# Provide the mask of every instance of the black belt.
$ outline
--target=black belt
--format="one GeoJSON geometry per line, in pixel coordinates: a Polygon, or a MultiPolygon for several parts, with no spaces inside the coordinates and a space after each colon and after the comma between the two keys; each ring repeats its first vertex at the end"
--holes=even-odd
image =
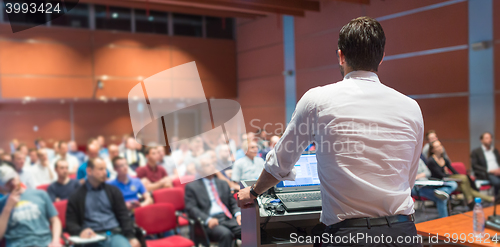
{"type": "Polygon", "coordinates": [[[349,227],[366,227],[370,228],[374,226],[380,226],[387,225],[391,226],[391,224],[407,222],[414,222],[414,214],[410,215],[397,215],[389,216],[374,218],[359,218],[347,219],[341,222],[328,226],[328,228],[349,227]]]}

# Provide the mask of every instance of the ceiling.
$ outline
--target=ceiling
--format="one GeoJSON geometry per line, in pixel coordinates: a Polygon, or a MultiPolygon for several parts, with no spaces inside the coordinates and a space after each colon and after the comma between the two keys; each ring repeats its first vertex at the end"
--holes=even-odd
{"type": "MultiPolygon", "coordinates": [[[[137,8],[171,12],[226,17],[254,18],[274,14],[290,15],[300,17],[305,16],[306,11],[320,12],[320,0],[80,0],[80,2],[132,8],[137,8]]],[[[356,3],[367,4],[370,0],[339,0],[342,1],[347,1],[356,3]]]]}

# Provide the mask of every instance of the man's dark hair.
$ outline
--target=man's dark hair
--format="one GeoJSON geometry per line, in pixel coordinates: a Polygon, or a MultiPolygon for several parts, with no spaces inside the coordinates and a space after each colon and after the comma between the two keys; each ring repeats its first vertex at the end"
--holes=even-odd
{"type": "Polygon", "coordinates": [[[93,159],[89,159],[87,162],[87,168],[89,168],[93,169],[95,166],[95,162],[97,159],[102,160],[100,157],[97,157],[93,159]]]}
{"type": "Polygon", "coordinates": [[[66,144],[66,142],[61,140],[61,141],[56,142],[58,143],[57,146],[58,148],[62,148],[60,147],[64,144],[66,144]]]}
{"type": "Polygon", "coordinates": [[[55,162],[54,167],[54,169],[57,169],[58,168],[58,164],[61,162],[68,162],[64,159],[59,159],[55,162]]]}
{"type": "Polygon", "coordinates": [[[430,139],[428,137],[429,135],[434,133],[435,134],[436,134],[435,130],[429,130],[426,134],[425,136],[426,140],[430,139]]]}
{"type": "Polygon", "coordinates": [[[151,147],[147,147],[144,152],[145,155],[149,155],[152,150],[156,148],[151,147]]]}
{"type": "Polygon", "coordinates": [[[382,27],[378,21],[369,17],[359,17],[352,20],[341,29],[339,34],[338,47],[345,56],[347,64],[354,70],[378,71],[378,67],[383,58],[386,38],[382,27]]]}
{"type": "Polygon", "coordinates": [[[484,132],[482,135],[481,133],[480,140],[483,140],[485,134],[489,134],[493,139],[493,135],[489,132],[484,132]]]}
{"type": "Polygon", "coordinates": [[[117,156],[113,158],[112,161],[113,168],[115,168],[117,160],[118,161],[119,160],[126,159],[120,156],[117,156]]]}

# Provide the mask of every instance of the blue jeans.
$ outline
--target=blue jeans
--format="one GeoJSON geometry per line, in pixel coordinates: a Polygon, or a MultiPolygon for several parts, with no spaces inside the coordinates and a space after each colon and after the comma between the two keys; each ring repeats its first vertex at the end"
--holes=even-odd
{"type": "Polygon", "coordinates": [[[418,195],[415,187],[414,187],[411,194],[415,196],[419,195],[428,199],[436,203],[436,208],[437,206],[439,216],[440,218],[449,216],[448,215],[447,204],[447,200],[441,200],[437,198],[434,194],[434,190],[440,190],[446,192],[447,194],[451,194],[458,186],[459,185],[455,182],[453,181],[449,181],[444,183],[446,184],[442,186],[425,186],[419,189],[418,190],[418,195]]]}
{"type": "Polygon", "coordinates": [[[109,236],[108,236],[105,241],[103,241],[95,243],[83,245],[81,246],[88,247],[129,247],[131,246],[127,238],[126,239],[123,235],[117,234],[109,236]]]}

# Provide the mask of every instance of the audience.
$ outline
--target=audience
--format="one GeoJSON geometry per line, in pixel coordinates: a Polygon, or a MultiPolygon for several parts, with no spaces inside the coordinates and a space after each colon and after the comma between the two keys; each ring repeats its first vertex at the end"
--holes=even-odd
{"type": "Polygon", "coordinates": [[[26,163],[24,164],[28,166],[26,167],[31,167],[39,163],[38,154],[38,153],[36,149],[29,149],[28,154],[29,159],[29,163],[27,164],[26,163]]]}
{"type": "Polygon", "coordinates": [[[0,160],[4,162],[7,162],[12,163],[12,158],[11,154],[7,153],[3,153],[5,154],[0,155],[0,160]]]}
{"type": "MultiPolygon", "coordinates": [[[[258,144],[254,141],[248,142],[248,149],[246,155],[240,159],[235,162],[233,166],[231,180],[237,182],[244,180],[254,180],[258,178],[264,168],[265,161],[261,158],[257,156],[258,152],[258,144]]],[[[247,144],[243,142],[244,149],[247,144]]]]}
{"type": "Polygon", "coordinates": [[[57,179],[54,169],[50,165],[47,154],[45,150],[40,150],[36,151],[35,149],[36,156],[32,156],[31,160],[37,159],[36,163],[27,169],[30,169],[32,174],[33,174],[34,185],[37,186],[42,185],[46,185],[51,183],[57,179]]]}
{"type": "Polygon", "coordinates": [[[36,189],[36,186],[34,182],[33,175],[31,171],[28,167],[25,167],[25,155],[20,151],[16,151],[13,156],[14,156],[13,162],[14,168],[18,174],[19,176],[20,181],[29,189],[36,189]]]}
{"type": "MultiPolygon", "coordinates": [[[[25,189],[21,186],[19,178],[16,172],[10,166],[0,166],[0,186],[10,194],[0,199],[0,239],[6,239],[6,247],[27,246],[39,246],[60,247],[61,224],[56,210],[46,192],[39,190],[25,189]]],[[[17,155],[25,155],[21,153],[17,155]]]]}
{"type": "Polygon", "coordinates": [[[79,167],[79,162],[77,158],[69,154],[68,153],[68,148],[67,143],[63,141],[59,141],[57,145],[57,154],[54,158],[52,166],[54,167],[54,163],[58,160],[62,159],[67,161],[69,166],[69,173],[72,174],[76,174],[79,167]]]}
{"type": "MultiPolygon", "coordinates": [[[[109,178],[111,179],[115,179],[117,175],[117,174],[113,166],[112,160],[117,157],[119,157],[119,149],[117,145],[113,144],[110,144],[107,150],[108,153],[106,154],[108,155],[103,158],[105,161],[107,165],[107,169],[109,173],[109,178]]],[[[135,176],[136,174],[130,167],[128,170],[128,173],[135,176]]],[[[98,156],[102,157],[101,155],[98,156]]]]}
{"type": "Polygon", "coordinates": [[[116,179],[109,182],[110,185],[113,185],[120,189],[123,195],[124,199],[126,203],[127,209],[132,210],[137,207],[149,205],[153,203],[152,197],[151,196],[142,183],[140,179],[135,178],[131,178],[128,173],[129,167],[125,159],[119,156],[113,158],[112,163],[117,175],[116,179]]]}
{"type": "Polygon", "coordinates": [[[164,168],[171,179],[174,179],[178,177],[177,172],[176,166],[174,161],[170,154],[170,150],[169,148],[165,149],[165,147],[163,146],[159,146],[158,145],[157,150],[159,154],[159,158],[158,165],[163,167],[164,168]],[[165,151],[166,150],[168,151],[168,156],[165,151]]]}
{"type": "Polygon", "coordinates": [[[78,150],[78,147],[76,142],[74,141],[69,141],[68,144],[68,153],[76,158],[77,158],[78,161],[80,165],[85,162],[86,157],[84,153],[83,152],[78,150]]]}
{"type": "MultiPolygon", "coordinates": [[[[429,130],[426,134],[425,138],[427,141],[427,142],[423,147],[422,152],[424,155],[426,159],[428,159],[430,155],[429,154],[429,147],[430,143],[434,142],[439,140],[435,131],[433,130],[429,130]]],[[[446,152],[443,145],[443,155],[446,159],[450,160],[446,152]]]]}
{"type": "Polygon", "coordinates": [[[56,155],[54,150],[47,147],[45,140],[41,139],[38,139],[34,142],[36,142],[37,148],[39,150],[45,150],[47,154],[49,161],[52,161],[56,155]]]}
{"type": "Polygon", "coordinates": [[[260,157],[264,159],[265,160],[267,155],[275,146],[278,142],[280,138],[280,137],[279,137],[275,135],[271,137],[269,142],[269,146],[264,149],[263,149],[258,153],[260,153],[260,157]]]}
{"type": "MultiPolygon", "coordinates": [[[[420,188],[415,185],[411,192],[412,196],[418,196],[424,197],[436,203],[438,214],[440,218],[448,216],[448,207],[447,203],[451,193],[458,187],[457,183],[453,181],[447,181],[444,186],[424,186],[420,188]]],[[[428,168],[424,161],[420,159],[417,173],[416,180],[424,181],[431,177],[431,173],[428,168]]]]}
{"type": "Polygon", "coordinates": [[[497,194],[500,188],[500,155],[498,150],[493,145],[493,136],[488,132],[484,132],[480,137],[482,145],[472,151],[471,156],[471,166],[477,179],[489,180],[494,187],[495,196],[497,194]]]}
{"type": "Polygon", "coordinates": [[[19,144],[17,151],[22,153],[23,154],[25,158],[24,165],[25,167],[29,167],[31,162],[30,159],[29,154],[29,150],[27,146],[23,143],[19,144]]]}
{"type": "Polygon", "coordinates": [[[55,202],[63,200],[67,200],[72,193],[81,185],[77,180],[74,180],[69,177],[69,173],[68,164],[66,160],[60,159],[55,164],[55,170],[57,174],[57,180],[48,186],[47,191],[52,201],[55,202]]]}
{"type": "Polygon", "coordinates": [[[232,195],[229,186],[225,182],[218,179],[214,176],[215,170],[213,160],[207,156],[203,156],[197,166],[197,171],[202,178],[187,184],[185,190],[185,207],[190,218],[199,219],[203,220],[205,224],[209,238],[218,242],[218,246],[223,247],[230,247],[234,238],[240,238],[241,234],[241,214],[235,199],[232,195]]]}
{"type": "Polygon", "coordinates": [[[87,169],[86,167],[87,178],[84,184],[77,189],[69,198],[67,208],[66,219],[67,231],[72,235],[77,235],[83,238],[90,238],[97,234],[107,236],[106,241],[86,245],[86,247],[123,247],[127,246],[140,247],[140,244],[135,237],[135,232],[132,219],[131,219],[122,194],[120,190],[116,187],[105,183],[107,177],[106,164],[101,158],[96,158],[87,161],[87,169]]]}
{"type": "Polygon", "coordinates": [[[105,146],[105,140],[104,136],[100,135],[96,138],[96,139],[100,147],[99,154],[100,157],[107,157],[109,155],[108,150],[105,146]]]}
{"type": "Polygon", "coordinates": [[[493,197],[484,195],[472,188],[473,184],[471,183],[470,178],[466,175],[458,173],[451,165],[450,161],[443,156],[443,147],[439,141],[435,141],[429,144],[429,157],[427,161],[427,164],[433,178],[442,179],[446,177],[457,179],[459,184],[459,190],[463,193],[468,206],[472,209],[474,205],[474,198],[477,197],[483,198],[482,199],[487,202],[493,202],[493,197]],[[452,174],[448,174],[445,170],[445,167],[450,170],[452,174]]]}
{"type": "Polygon", "coordinates": [[[140,167],[136,170],[137,176],[141,181],[144,185],[148,191],[152,192],[158,189],[172,187],[172,182],[164,168],[158,165],[159,155],[157,148],[149,147],[145,151],[147,162],[146,166],[140,167]]]}
{"type": "Polygon", "coordinates": [[[137,149],[137,144],[136,140],[132,137],[128,137],[126,143],[126,149],[123,154],[124,155],[120,155],[123,157],[127,160],[127,164],[131,167],[131,169],[135,171],[138,167],[142,167],[145,166],[146,162],[144,157],[142,153],[137,149]]]}

